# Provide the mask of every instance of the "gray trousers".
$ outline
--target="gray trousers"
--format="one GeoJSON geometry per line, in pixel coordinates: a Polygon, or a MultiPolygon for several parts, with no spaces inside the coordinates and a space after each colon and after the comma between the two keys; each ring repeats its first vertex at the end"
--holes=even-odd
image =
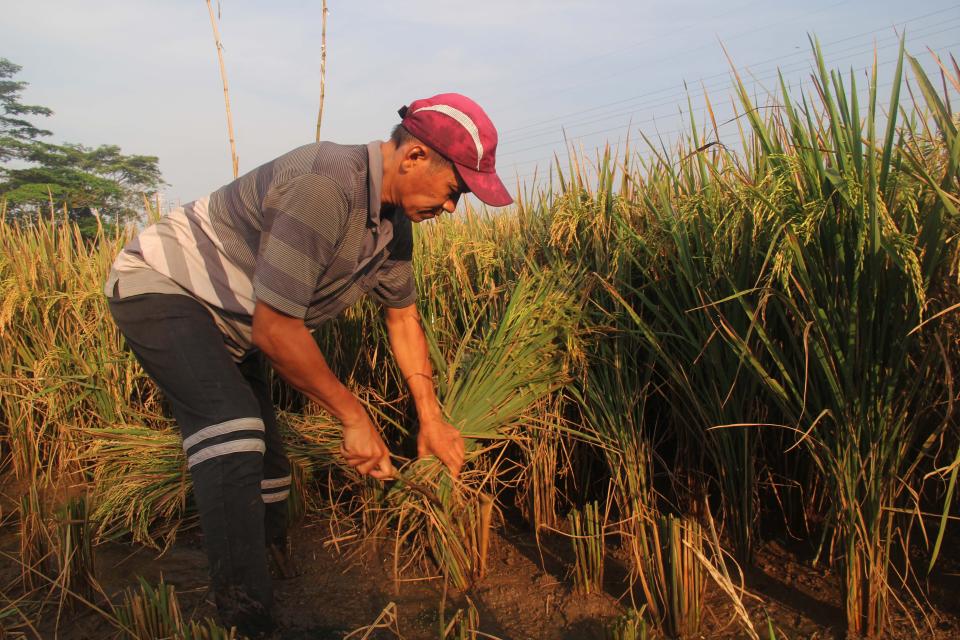
{"type": "Polygon", "coordinates": [[[290,487],[290,469],[277,426],[263,357],[257,352],[238,364],[231,357],[209,312],[199,303],[186,295],[146,294],[110,301],[110,310],[129,347],[166,397],[181,433],[209,563],[212,588],[222,621],[250,636],[273,629],[273,597],[265,545],[285,538],[287,518],[286,501],[290,487]]]}

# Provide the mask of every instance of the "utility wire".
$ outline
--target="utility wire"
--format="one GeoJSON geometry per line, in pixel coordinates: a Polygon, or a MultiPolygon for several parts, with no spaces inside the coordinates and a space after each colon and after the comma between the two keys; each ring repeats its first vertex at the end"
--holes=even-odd
{"type": "MultiPolygon", "coordinates": [[[[515,175],[514,179],[519,182],[525,183],[525,181],[539,175],[540,177],[545,173],[538,167],[543,163],[549,162],[551,166],[554,160],[554,156],[550,157],[518,163],[512,166],[517,167],[534,163],[536,168],[532,171],[523,174],[515,175]]],[[[573,137],[565,141],[568,152],[576,152],[574,142],[580,142],[581,148],[579,152],[582,156],[587,153],[582,147],[582,143],[584,139],[597,134],[595,133],[573,137]]],[[[665,136],[688,132],[690,127],[681,127],[665,131],[658,131],[657,138],[661,139],[665,136]]],[[[960,42],[951,43],[933,51],[941,56],[951,48],[960,46],[960,42]]],[[[594,155],[611,146],[609,142],[605,142],[590,149],[590,155],[594,155]]],[[[705,110],[706,105],[687,111],[681,111],[678,115],[682,116],[705,110]]],[[[872,70],[873,66],[872,64],[865,67],[857,68],[855,72],[868,72],[872,70]]],[[[858,97],[861,94],[868,95],[869,90],[869,86],[863,86],[858,91],[858,97]]],[[[894,63],[893,59],[888,61],[877,63],[877,69],[894,63]]],[[[892,85],[892,81],[877,84],[877,89],[885,88],[892,85]]],[[[719,129],[729,128],[733,126],[734,122],[727,122],[718,126],[719,129]]],[[[657,118],[650,118],[648,122],[655,121],[657,118]]],[[[948,87],[951,91],[954,88],[948,87]]],[[[619,142],[614,146],[619,146],[619,142]]],[[[631,123],[631,129],[633,124],[637,123],[631,123]]]]}
{"type": "MultiPolygon", "coordinates": [[[[885,50],[895,46],[899,47],[899,39],[883,46],[860,51],[826,61],[827,66],[834,66],[839,62],[847,59],[861,56],[872,52],[885,50]]],[[[533,145],[520,149],[508,149],[498,156],[502,158],[557,144],[556,140],[533,145]]],[[[753,78],[754,85],[760,85],[762,80],[776,79],[783,72],[790,73],[798,71],[809,64],[805,62],[800,67],[776,70],[766,75],[753,78]]],[[[727,83],[722,85],[716,85],[701,92],[695,92],[686,94],[692,99],[705,97],[710,91],[718,89],[732,89],[734,85],[727,83]]],[[[582,138],[624,129],[624,122],[616,126],[604,128],[586,133],[580,134],[575,138],[582,138]]],[[[670,117],[676,114],[662,114],[649,117],[631,124],[643,124],[670,117]]],[[[677,100],[675,99],[655,105],[650,108],[656,108],[660,106],[676,106],[677,100]]],[[[689,111],[680,110],[680,114],[691,113],[704,110],[706,106],[702,106],[689,111]]],[[[949,31],[953,33],[954,29],[943,29],[940,33],[949,31]]],[[[885,66],[888,62],[879,66],[885,66]]]]}
{"type": "MultiPolygon", "coordinates": [[[[775,21],[740,32],[726,38],[726,41],[731,42],[752,34],[757,33],[782,24],[796,21],[800,16],[807,17],[819,14],[834,9],[840,5],[847,4],[851,0],[842,0],[812,11],[803,9],[783,19],[775,21]]],[[[567,92],[577,89],[600,80],[619,75],[622,71],[618,71],[594,77],[587,82],[579,82],[566,87],[556,88],[531,96],[532,98],[541,97],[567,92]]],[[[676,55],[668,55],[663,57],[645,61],[641,66],[645,66],[659,62],[675,61],[676,55]]],[[[697,47],[689,48],[684,50],[684,55],[710,48],[712,44],[707,44],[697,47]]],[[[639,67],[632,67],[623,71],[631,70],[639,67]]],[[[665,34],[660,38],[672,37],[665,34]]]]}
{"type": "MultiPolygon", "coordinates": [[[[563,123],[564,127],[579,126],[634,114],[641,108],[651,109],[675,104],[678,100],[690,95],[690,91],[681,91],[665,97],[658,98],[656,104],[650,99],[633,104],[628,108],[597,115],[589,119],[563,123]]],[[[914,40],[922,37],[927,38],[947,32],[953,32],[959,19],[959,15],[953,18],[923,27],[916,31],[910,33],[910,38],[914,40]],[[952,27],[944,27],[948,24],[952,27]]],[[[864,43],[838,50],[831,50],[832,56],[856,50],[856,55],[872,51],[875,46],[878,51],[887,47],[880,45],[899,44],[900,35],[892,33],[872,43],[869,50],[863,49],[864,43]]],[[[550,124],[540,131],[535,131],[518,137],[502,136],[505,142],[512,144],[521,141],[558,133],[556,124],[550,124]]],[[[707,91],[727,85],[730,71],[702,77],[703,89],[707,91]],[[724,80],[717,82],[703,83],[706,80],[723,76],[724,80]]],[[[767,73],[767,78],[777,78],[777,71],[788,73],[809,65],[809,61],[799,61],[787,66],[774,68],[771,75],[771,69],[759,69],[756,73],[767,73]]],[[[743,68],[755,71],[758,65],[753,65],[743,68]]],[[[651,97],[666,90],[645,94],[651,97]]],[[[828,43],[822,46],[826,48],[836,43],[828,43]]],[[[877,32],[867,32],[867,34],[874,34],[877,32]]]]}
{"type": "MultiPolygon", "coordinates": [[[[699,26],[706,21],[712,22],[715,20],[739,14],[750,8],[767,5],[767,1],[762,0],[746,3],[726,12],[706,16],[672,31],[668,34],[662,34],[656,37],[644,40],[636,40],[618,48],[560,63],[563,73],[568,73],[572,70],[604,59],[622,55],[641,46],[648,46],[652,43],[660,42],[666,39],[675,40],[678,36],[699,26]]],[[[538,79],[535,84],[545,84],[557,73],[552,73],[538,79]]],[[[531,88],[530,83],[524,82],[523,85],[525,89],[531,88]]],[[[492,85],[493,83],[478,85],[482,87],[492,85]]]]}
{"type": "MultiPolygon", "coordinates": [[[[512,133],[530,128],[541,126],[547,123],[561,121],[571,117],[642,99],[668,91],[674,91],[672,86],[619,100],[575,111],[501,131],[501,136],[507,136],[512,133]]],[[[825,47],[831,46],[854,39],[882,32],[890,28],[903,27],[909,24],[949,12],[957,12],[957,7],[949,7],[904,20],[891,23],[863,32],[825,43],[825,47]]],[[[805,54],[804,50],[776,56],[754,63],[752,66],[762,65],[805,54]]],[[[714,78],[727,76],[729,70],[709,75],[699,79],[702,81],[714,78]]],[[[676,59],[674,55],[660,59],[645,61],[643,67],[660,61],[676,59]]],[[[727,42],[746,34],[739,35],[724,40],[727,42]]],[[[715,45],[709,44],[699,48],[709,48],[715,45]]]]}

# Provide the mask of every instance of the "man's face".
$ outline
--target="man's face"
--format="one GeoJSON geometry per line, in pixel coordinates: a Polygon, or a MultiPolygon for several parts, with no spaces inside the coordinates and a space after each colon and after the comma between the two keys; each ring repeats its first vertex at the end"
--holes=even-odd
{"type": "Polygon", "coordinates": [[[416,146],[404,154],[401,169],[401,178],[398,182],[398,205],[412,222],[420,222],[433,218],[444,212],[452,213],[455,209],[461,193],[466,191],[466,186],[458,177],[452,166],[432,161],[432,150],[416,146]]]}

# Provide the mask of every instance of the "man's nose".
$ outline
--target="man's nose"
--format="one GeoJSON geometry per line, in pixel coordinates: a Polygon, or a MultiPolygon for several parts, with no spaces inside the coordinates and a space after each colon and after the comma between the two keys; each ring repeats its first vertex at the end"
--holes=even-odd
{"type": "Polygon", "coordinates": [[[454,199],[449,199],[441,206],[445,211],[449,213],[453,213],[456,209],[457,203],[454,199]]]}

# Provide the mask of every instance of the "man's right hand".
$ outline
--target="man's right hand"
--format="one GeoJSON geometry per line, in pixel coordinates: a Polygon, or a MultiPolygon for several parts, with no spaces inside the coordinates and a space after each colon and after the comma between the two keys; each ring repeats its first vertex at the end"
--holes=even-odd
{"type": "Polygon", "coordinates": [[[395,476],[395,472],[390,460],[390,454],[380,434],[365,411],[360,416],[351,420],[343,420],[343,437],[340,451],[346,462],[362,475],[367,475],[379,479],[387,479],[395,476]]]}
{"type": "Polygon", "coordinates": [[[381,479],[392,478],[395,472],[390,462],[389,452],[378,431],[361,403],[337,378],[329,368],[316,343],[301,319],[286,315],[258,300],[253,315],[253,342],[267,357],[276,371],[290,384],[304,393],[341,421],[343,428],[341,452],[347,463],[362,474],[381,479]]]}

